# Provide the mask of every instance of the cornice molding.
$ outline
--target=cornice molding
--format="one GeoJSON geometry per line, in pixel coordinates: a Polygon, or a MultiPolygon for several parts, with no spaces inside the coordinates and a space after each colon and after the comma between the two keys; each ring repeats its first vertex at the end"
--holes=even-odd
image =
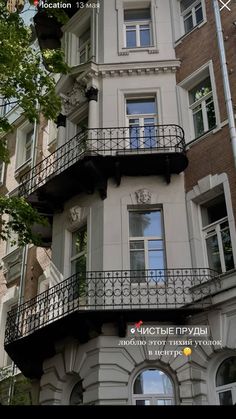
{"type": "MultiPolygon", "coordinates": [[[[98,65],[92,62],[91,61],[90,66],[87,66],[85,70],[82,74],[78,71],[80,79],[89,81],[88,80],[94,77],[96,78],[101,77],[101,78],[108,77],[116,77],[144,75],[148,76],[148,75],[168,73],[175,73],[180,66],[180,60],[169,60],[167,61],[144,62],[130,63],[122,63],[102,64],[98,65]]],[[[73,75],[75,76],[75,72],[73,75]]]]}
{"type": "Polygon", "coordinates": [[[83,64],[83,69],[79,66],[72,69],[70,75],[64,77],[58,82],[57,89],[57,93],[64,93],[65,96],[70,96],[70,91],[73,90],[75,84],[84,88],[90,84],[96,83],[96,80],[106,78],[134,76],[151,76],[161,74],[176,73],[180,65],[180,60],[167,60],[165,61],[126,63],[97,64],[93,62],[87,63],[85,67],[83,64]]]}

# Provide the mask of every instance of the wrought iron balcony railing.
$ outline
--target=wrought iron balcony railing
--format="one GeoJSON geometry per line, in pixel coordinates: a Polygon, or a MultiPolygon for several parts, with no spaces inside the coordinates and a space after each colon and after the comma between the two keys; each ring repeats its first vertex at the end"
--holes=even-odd
{"type": "Polygon", "coordinates": [[[217,272],[207,269],[168,269],[166,270],[147,270],[131,271],[125,270],[84,272],[78,273],[52,287],[43,293],[13,309],[8,313],[5,340],[6,345],[74,312],[117,310],[124,311],[142,309],[182,309],[194,307],[204,307],[212,303],[208,297],[220,288],[220,280],[217,272]]]}
{"type": "Polygon", "coordinates": [[[87,157],[109,156],[114,157],[119,156],[152,154],[163,153],[161,154],[185,153],[184,130],[179,126],[172,124],[168,125],[152,125],[140,127],[121,127],[90,129],[83,130],[67,142],[21,177],[19,192],[20,196],[28,196],[43,185],[50,179],[58,175],[79,161],[87,157]]]}

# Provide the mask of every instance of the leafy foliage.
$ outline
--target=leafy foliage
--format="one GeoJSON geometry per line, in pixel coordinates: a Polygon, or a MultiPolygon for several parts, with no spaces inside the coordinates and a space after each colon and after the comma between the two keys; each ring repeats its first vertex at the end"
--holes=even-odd
{"type": "MultiPolygon", "coordinates": [[[[44,51],[42,56],[41,52],[36,48],[32,42],[33,36],[32,28],[25,25],[22,16],[22,7],[13,12],[8,10],[7,5],[7,0],[0,0],[0,97],[9,103],[13,102],[19,105],[26,118],[31,122],[38,121],[41,113],[45,118],[54,120],[59,113],[61,108],[61,104],[60,99],[55,90],[55,79],[52,73],[66,73],[70,70],[65,63],[63,53],[61,49],[44,51]],[[46,63],[51,73],[44,68],[42,58],[46,63]]],[[[14,244],[14,233],[18,234],[18,243],[20,246],[30,242],[40,246],[40,237],[32,232],[32,226],[36,223],[46,225],[47,221],[36,212],[23,198],[13,197],[0,197],[0,213],[2,217],[1,224],[0,239],[5,240],[10,239],[11,243],[14,244]]],[[[9,123],[8,119],[3,116],[0,119],[0,160],[9,163],[9,156],[6,141],[3,136],[14,129],[9,123]]],[[[58,10],[54,9],[49,11],[49,15],[56,17],[61,23],[65,23],[68,18],[63,10],[58,10]]],[[[29,3],[33,5],[33,0],[25,1],[25,3],[29,3]]]]}
{"type": "Polygon", "coordinates": [[[23,246],[26,243],[32,243],[36,245],[41,245],[41,240],[40,235],[32,233],[32,226],[36,223],[46,226],[48,223],[46,219],[44,218],[22,198],[16,197],[7,198],[9,197],[0,197],[0,214],[5,215],[10,219],[6,221],[4,216],[1,221],[1,225],[0,238],[5,241],[10,239],[10,243],[13,245],[17,243],[13,233],[16,233],[18,237],[17,242],[19,246],[23,246]]]}
{"type": "MultiPolygon", "coordinates": [[[[59,96],[55,93],[55,81],[51,74],[43,67],[41,53],[32,45],[32,32],[31,28],[25,25],[20,13],[10,13],[6,6],[6,0],[0,0],[0,96],[10,102],[14,97],[14,102],[18,103],[22,109],[27,119],[31,122],[38,120],[40,113],[49,119],[55,119],[60,112],[61,104],[59,96]]],[[[65,63],[63,53],[61,49],[55,50],[45,50],[44,56],[49,64],[50,71],[54,73],[67,73],[69,69],[65,63]]],[[[6,118],[0,117],[0,134],[8,132],[10,127],[6,118]]],[[[5,161],[6,155],[3,151],[4,145],[1,144],[0,151],[0,159],[5,161]]],[[[59,15],[63,15],[64,11],[60,11],[59,15]]],[[[55,14],[55,11],[49,13],[55,14]]]]}
{"type": "Polygon", "coordinates": [[[10,404],[11,405],[32,405],[31,388],[31,384],[30,380],[26,378],[21,374],[17,375],[18,376],[12,375],[12,368],[10,365],[10,369],[6,369],[2,368],[0,370],[0,404],[6,405],[10,404]],[[9,394],[11,394],[11,400],[9,400],[9,394]]]}

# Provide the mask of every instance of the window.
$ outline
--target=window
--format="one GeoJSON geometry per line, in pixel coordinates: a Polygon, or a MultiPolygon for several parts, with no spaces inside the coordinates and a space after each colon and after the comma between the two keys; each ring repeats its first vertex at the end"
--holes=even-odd
{"type": "Polygon", "coordinates": [[[223,361],[218,370],[216,376],[216,389],[219,399],[219,405],[236,405],[236,357],[231,357],[223,361]]]}
{"type": "Polygon", "coordinates": [[[4,180],[4,162],[0,161],[0,186],[1,186],[4,180]]]}
{"type": "Polygon", "coordinates": [[[124,15],[125,37],[125,48],[149,47],[152,43],[151,24],[151,19],[150,8],[145,9],[130,9],[124,10],[124,15]]]}
{"type": "Polygon", "coordinates": [[[71,260],[71,275],[77,274],[77,273],[86,271],[86,267],[87,247],[87,226],[84,226],[79,229],[76,232],[72,233],[72,239],[71,260]]]}
{"type": "Polygon", "coordinates": [[[134,382],[133,389],[133,403],[136,405],[173,405],[175,401],[173,384],[171,380],[167,374],[160,370],[156,369],[149,369],[140,373],[136,378],[134,382]]]}
{"type": "Polygon", "coordinates": [[[210,76],[208,76],[189,91],[189,99],[190,107],[192,114],[195,134],[195,138],[199,137],[204,133],[215,128],[216,124],[216,119],[214,103],[211,83],[210,76]]]}
{"type": "Polygon", "coordinates": [[[82,381],[79,381],[79,382],[75,384],[71,393],[70,398],[69,405],[82,405],[83,403],[83,392],[82,381]]]}
{"type": "Polygon", "coordinates": [[[76,133],[80,134],[81,133],[86,132],[86,131],[88,128],[88,118],[87,116],[81,120],[80,121],[80,122],[76,124],[76,133]]]}
{"type": "Polygon", "coordinates": [[[3,101],[1,111],[2,116],[4,116],[12,110],[10,109],[12,109],[16,106],[17,102],[16,98],[13,98],[9,99],[3,99],[3,101]]]}
{"type": "Polygon", "coordinates": [[[90,33],[90,29],[87,29],[86,31],[82,33],[79,37],[79,63],[82,64],[88,61],[90,57],[91,53],[91,48],[90,33]]]}
{"type": "Polygon", "coordinates": [[[27,122],[17,130],[17,151],[16,166],[17,170],[19,168],[26,163],[30,163],[32,156],[33,152],[34,130],[33,126],[27,122]]]}
{"type": "Polygon", "coordinates": [[[219,272],[225,272],[234,268],[234,264],[228,218],[224,195],[221,195],[209,201],[201,206],[202,223],[204,239],[205,240],[209,267],[219,272]]]}
{"type": "Polygon", "coordinates": [[[48,123],[47,127],[45,131],[47,142],[48,148],[52,149],[49,151],[54,152],[53,145],[54,147],[57,140],[57,125],[51,120],[49,120],[48,123]]]}
{"type": "Polygon", "coordinates": [[[180,7],[183,20],[184,29],[184,33],[188,33],[189,32],[196,26],[200,24],[203,20],[203,11],[202,0],[181,0],[180,7]]]}
{"type": "MultiPolygon", "coordinates": [[[[11,236],[7,239],[6,244],[6,254],[8,254],[12,252],[18,248],[18,234],[16,232],[12,231],[11,232],[11,236]]],[[[9,221],[13,221],[12,217],[10,215],[9,220],[9,221]]]]}
{"type": "Polygon", "coordinates": [[[146,269],[155,270],[165,269],[165,261],[164,240],[163,233],[162,212],[161,210],[151,211],[146,210],[144,211],[129,211],[129,224],[130,246],[130,270],[144,270],[146,269]]]}
{"type": "Polygon", "coordinates": [[[126,114],[129,128],[130,148],[149,148],[156,147],[156,140],[157,136],[155,132],[155,126],[157,122],[157,110],[156,101],[154,97],[150,98],[128,99],[126,101],[126,114]]]}
{"type": "Polygon", "coordinates": [[[34,130],[32,130],[26,134],[25,149],[25,161],[27,161],[31,158],[32,150],[33,140],[34,130]]]}

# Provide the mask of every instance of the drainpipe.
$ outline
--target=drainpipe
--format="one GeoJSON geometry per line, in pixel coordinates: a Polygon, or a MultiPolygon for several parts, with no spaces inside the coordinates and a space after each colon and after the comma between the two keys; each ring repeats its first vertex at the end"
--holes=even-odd
{"type": "Polygon", "coordinates": [[[217,36],[219,53],[220,59],[223,82],[225,100],[227,113],[230,136],[231,141],[235,168],[236,166],[236,134],[234,113],[232,99],[230,86],[228,72],[226,57],[224,43],[223,31],[222,28],[220,10],[218,0],[212,0],[212,3],[214,11],[215,21],[217,36]]]}

